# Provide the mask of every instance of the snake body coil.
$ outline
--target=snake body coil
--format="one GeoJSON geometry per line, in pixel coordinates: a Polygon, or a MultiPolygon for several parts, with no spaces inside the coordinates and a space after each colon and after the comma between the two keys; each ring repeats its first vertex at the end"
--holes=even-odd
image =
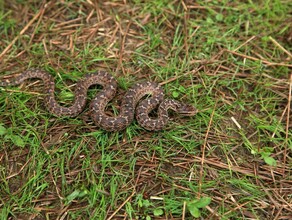
{"type": "Polygon", "coordinates": [[[105,111],[107,104],[114,98],[117,88],[117,82],[111,75],[103,71],[99,71],[93,74],[88,74],[81,80],[77,82],[75,89],[75,99],[73,103],[70,107],[61,106],[56,102],[54,93],[55,89],[55,85],[53,77],[48,73],[44,71],[36,69],[32,69],[23,72],[19,75],[11,79],[1,80],[0,82],[0,86],[9,86],[18,85],[27,79],[36,78],[43,80],[44,84],[45,98],[45,104],[48,110],[53,114],[57,116],[76,116],[84,109],[86,102],[87,90],[92,85],[100,84],[103,88],[90,103],[90,109],[92,118],[96,125],[107,131],[119,131],[124,129],[133,121],[136,108],[136,119],[141,126],[148,130],[161,130],[167,123],[169,119],[168,114],[168,109],[175,111],[182,115],[191,116],[195,114],[196,110],[193,106],[179,102],[175,100],[164,99],[164,93],[161,87],[156,82],[150,82],[138,83],[127,91],[122,101],[119,115],[115,117],[111,117],[106,114],[105,111]],[[154,119],[149,117],[149,113],[154,109],[158,107],[158,117],[154,119]],[[151,95],[150,97],[140,101],[145,95],[151,95]]]}

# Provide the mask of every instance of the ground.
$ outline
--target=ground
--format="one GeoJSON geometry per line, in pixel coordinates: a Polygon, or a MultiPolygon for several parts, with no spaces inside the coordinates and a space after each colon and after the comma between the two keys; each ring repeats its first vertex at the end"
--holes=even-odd
{"type": "MultiPolygon", "coordinates": [[[[90,118],[87,108],[75,118],[53,116],[45,109],[43,101],[42,82],[38,80],[29,80],[18,86],[0,87],[0,219],[192,219],[196,217],[203,219],[292,219],[291,139],[292,35],[292,2],[287,0],[259,1],[206,1],[166,0],[148,1],[136,0],[106,1],[82,0],[72,1],[0,0],[0,78],[32,68],[41,68],[54,76],[57,88],[56,96],[60,103],[69,105],[74,97],[74,83],[88,72],[104,70],[116,77],[120,88],[117,96],[110,104],[108,110],[119,111],[119,101],[127,89],[136,83],[148,80],[162,84],[167,97],[193,104],[199,111],[194,117],[182,117],[172,113],[171,122],[161,132],[148,132],[134,122],[125,131],[109,133],[96,127],[90,118]]],[[[89,90],[88,96],[92,98],[100,86],[89,90]]]]}

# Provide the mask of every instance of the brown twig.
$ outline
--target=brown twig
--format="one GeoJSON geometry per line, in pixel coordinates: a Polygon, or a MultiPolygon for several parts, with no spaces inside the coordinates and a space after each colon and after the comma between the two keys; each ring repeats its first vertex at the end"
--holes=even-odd
{"type": "Polygon", "coordinates": [[[270,36],[269,39],[278,47],[284,52],[291,58],[292,58],[292,54],[288,51],[281,45],[273,38],[270,36]]]}
{"type": "Polygon", "coordinates": [[[121,205],[120,205],[108,219],[109,220],[111,220],[123,206],[134,196],[136,192],[135,191],[134,189],[132,193],[121,205]]]}
{"type": "MultiPolygon", "coordinates": [[[[290,118],[291,108],[290,110],[291,106],[291,101],[292,85],[292,72],[290,75],[290,80],[289,80],[290,82],[289,91],[287,107],[287,115],[286,126],[286,130],[285,134],[286,133],[285,137],[286,141],[284,142],[286,142],[284,150],[284,157],[283,161],[284,165],[286,164],[287,153],[287,149],[289,142],[288,137],[289,139],[289,128],[290,118]]],[[[283,169],[283,173],[285,173],[285,166],[283,166],[284,167],[283,169]]]]}
{"type": "Polygon", "coordinates": [[[265,64],[269,66],[281,66],[292,67],[292,64],[282,63],[278,63],[270,62],[266,60],[262,59],[260,59],[250,56],[243,54],[233,51],[229,50],[224,50],[232,54],[243,57],[244,58],[256,61],[260,61],[265,64]]]}
{"type": "MultiPolygon", "coordinates": [[[[205,151],[208,139],[209,134],[211,127],[214,115],[216,109],[217,103],[215,103],[212,113],[210,117],[210,118],[207,130],[205,135],[204,142],[202,149],[201,164],[199,176],[199,194],[201,194],[202,181],[203,175],[204,166],[205,160],[205,151]]],[[[200,195],[199,196],[200,198],[200,195]]]]}

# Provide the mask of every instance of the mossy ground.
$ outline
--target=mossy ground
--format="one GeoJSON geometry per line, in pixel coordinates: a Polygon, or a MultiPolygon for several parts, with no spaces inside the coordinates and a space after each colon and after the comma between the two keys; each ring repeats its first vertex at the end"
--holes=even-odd
{"type": "MultiPolygon", "coordinates": [[[[120,88],[117,98],[111,103],[113,110],[119,112],[118,102],[126,90],[137,81],[152,80],[162,84],[168,97],[191,103],[200,110],[196,116],[189,118],[174,117],[165,130],[158,132],[147,132],[134,123],[124,131],[116,133],[105,132],[94,126],[87,111],[75,118],[62,117],[58,119],[45,110],[42,100],[42,82],[31,80],[18,87],[0,88],[0,178],[0,219],[190,219],[199,212],[203,219],[292,219],[291,139],[292,33],[292,4],[286,0],[263,1],[170,1],[166,0],[148,1],[84,1],[48,1],[18,0],[0,1],[0,63],[1,77],[35,67],[49,71],[55,78],[58,90],[56,94],[60,103],[69,103],[73,98],[74,83],[86,73],[102,69],[108,71],[118,80],[120,88]],[[202,198],[200,205],[193,202],[202,198]]],[[[93,97],[98,88],[93,88],[89,93],[89,97],[93,97]]]]}

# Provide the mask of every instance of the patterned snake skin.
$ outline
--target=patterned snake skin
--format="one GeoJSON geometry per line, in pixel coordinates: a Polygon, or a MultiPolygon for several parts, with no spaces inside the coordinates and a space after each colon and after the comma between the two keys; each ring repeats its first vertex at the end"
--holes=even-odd
{"type": "Polygon", "coordinates": [[[136,108],[136,118],[139,124],[146,129],[151,131],[160,130],[166,125],[169,119],[168,114],[168,109],[171,109],[182,115],[189,116],[195,115],[197,111],[193,106],[179,102],[175,100],[164,99],[164,93],[161,87],[156,82],[150,82],[138,83],[128,90],[122,101],[119,115],[115,117],[111,117],[106,114],[105,111],[107,104],[114,98],[117,88],[117,82],[111,75],[103,71],[99,71],[93,74],[88,74],[81,80],[77,82],[75,89],[75,99],[73,103],[70,107],[65,107],[61,106],[56,102],[54,93],[55,89],[55,85],[53,77],[48,73],[44,71],[36,69],[32,69],[23,72],[19,75],[10,79],[0,79],[0,86],[11,86],[18,85],[27,79],[36,78],[43,80],[44,84],[44,91],[46,95],[44,99],[47,109],[53,114],[57,116],[76,116],[84,109],[86,102],[87,90],[92,85],[100,84],[103,88],[90,103],[90,110],[91,116],[96,125],[107,131],[119,131],[124,129],[133,121],[136,108]],[[158,106],[158,117],[154,119],[149,116],[149,113],[158,106]],[[150,97],[139,101],[146,95],[151,95],[150,97]]]}

